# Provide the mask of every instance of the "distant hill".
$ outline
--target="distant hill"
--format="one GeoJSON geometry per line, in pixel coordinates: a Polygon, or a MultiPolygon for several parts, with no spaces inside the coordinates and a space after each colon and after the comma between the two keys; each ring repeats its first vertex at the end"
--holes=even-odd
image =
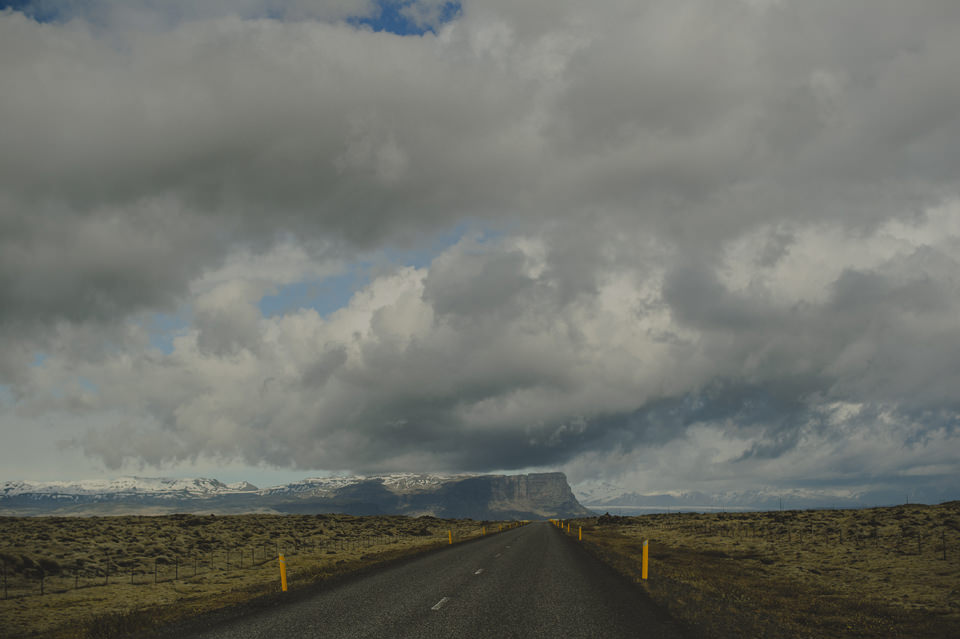
{"type": "MultiPolygon", "coordinates": [[[[597,512],[609,511],[614,513],[635,514],[673,510],[707,512],[716,510],[757,511],[806,509],[862,508],[866,507],[896,505],[915,500],[899,491],[880,490],[840,493],[810,490],[778,490],[774,489],[709,493],[692,491],[667,494],[618,493],[605,485],[597,489],[580,491],[579,500],[589,508],[597,512]]],[[[941,503],[956,494],[945,491],[941,493],[924,495],[928,503],[941,503]]]]}
{"type": "Polygon", "coordinates": [[[128,477],[111,480],[95,480],[71,482],[37,482],[9,481],[0,483],[0,515],[94,515],[196,513],[237,514],[242,513],[295,513],[300,514],[341,513],[357,515],[404,514],[413,516],[428,515],[439,517],[485,519],[533,519],[584,516],[591,514],[575,498],[563,473],[545,473],[518,475],[454,475],[400,473],[370,476],[321,478],[310,478],[286,485],[260,489],[246,482],[225,484],[214,479],[173,479],[128,477]]]}

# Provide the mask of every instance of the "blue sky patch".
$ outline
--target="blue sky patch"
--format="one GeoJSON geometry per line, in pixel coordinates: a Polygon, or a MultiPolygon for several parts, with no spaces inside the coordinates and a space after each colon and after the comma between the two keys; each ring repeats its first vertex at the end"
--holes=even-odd
{"type": "Polygon", "coordinates": [[[0,2],[0,10],[5,10],[9,9],[23,13],[32,19],[38,22],[45,23],[54,22],[61,16],[61,12],[57,2],[41,0],[9,0],[5,2],[0,2]]]}
{"type": "Polygon", "coordinates": [[[435,27],[454,20],[460,13],[462,8],[459,2],[445,2],[440,10],[436,25],[424,25],[418,24],[404,13],[404,9],[415,4],[415,0],[376,0],[376,9],[371,17],[353,18],[347,21],[356,26],[366,26],[377,32],[383,31],[403,36],[412,35],[422,35],[428,32],[435,33],[435,27]]]}
{"type": "Polygon", "coordinates": [[[85,391],[93,393],[99,393],[99,386],[94,382],[88,378],[81,376],[77,378],[78,385],[85,391]]]}
{"type": "MultiPolygon", "coordinates": [[[[437,27],[457,18],[462,10],[460,2],[444,2],[434,20],[429,24],[419,24],[407,14],[413,13],[406,10],[416,4],[416,0],[376,0],[374,10],[370,16],[359,16],[346,20],[350,24],[369,28],[376,32],[386,32],[404,36],[411,35],[422,35],[428,32],[435,32],[437,27]]],[[[0,11],[9,9],[20,12],[40,23],[48,23],[68,20],[74,17],[86,15],[84,5],[64,0],[0,0],[0,11]]],[[[271,19],[283,19],[284,15],[282,8],[265,3],[262,15],[255,11],[246,17],[261,17],[271,19]]]]}
{"type": "Polygon", "coordinates": [[[386,249],[370,258],[352,263],[344,273],[323,279],[295,282],[281,287],[276,293],[264,296],[259,303],[260,312],[265,317],[281,316],[305,308],[315,309],[323,318],[346,306],[354,294],[369,284],[378,272],[384,267],[388,268],[398,266],[411,267],[419,269],[429,267],[433,260],[444,251],[461,241],[465,235],[472,233],[477,241],[486,241],[498,237],[497,233],[476,231],[465,222],[444,233],[438,233],[422,245],[408,249],[386,249]]]}
{"type": "Polygon", "coordinates": [[[168,355],[172,353],[174,349],[173,339],[183,334],[188,330],[191,322],[191,313],[189,307],[183,306],[175,314],[157,313],[151,315],[144,323],[150,337],[150,346],[168,355]]]}
{"type": "Polygon", "coordinates": [[[355,292],[370,282],[366,263],[357,263],[343,274],[319,280],[297,282],[284,286],[275,294],[264,296],[259,303],[260,312],[265,317],[284,315],[302,308],[313,308],[323,317],[347,305],[355,292]]]}
{"type": "Polygon", "coordinates": [[[428,243],[413,249],[384,249],[383,254],[389,263],[418,268],[428,268],[436,257],[468,236],[477,242],[481,243],[493,241],[504,236],[502,232],[488,229],[477,228],[468,222],[464,222],[445,232],[435,234],[428,243]]]}

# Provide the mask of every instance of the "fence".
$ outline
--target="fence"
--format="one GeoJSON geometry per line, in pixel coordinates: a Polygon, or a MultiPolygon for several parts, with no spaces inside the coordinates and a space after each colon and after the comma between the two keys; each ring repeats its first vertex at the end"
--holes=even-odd
{"type": "Polygon", "coordinates": [[[724,537],[743,540],[752,539],[776,543],[798,543],[852,544],[857,548],[871,547],[905,554],[922,555],[926,552],[946,561],[949,553],[954,558],[960,557],[956,550],[960,546],[960,542],[956,539],[958,531],[943,526],[938,530],[916,530],[906,526],[894,533],[880,533],[882,526],[852,526],[845,529],[841,526],[764,524],[732,521],[728,522],[695,522],[688,524],[671,524],[671,529],[695,534],[702,537],[724,537]]]}
{"type": "MultiPolygon", "coordinates": [[[[256,569],[268,564],[273,567],[281,552],[289,557],[308,554],[334,556],[379,547],[387,549],[392,545],[414,538],[422,539],[426,543],[447,542],[448,530],[444,528],[428,535],[404,533],[333,537],[320,542],[306,542],[289,540],[241,545],[185,555],[179,554],[172,555],[131,557],[120,553],[104,553],[94,562],[73,563],[63,567],[58,561],[45,557],[32,557],[22,554],[0,553],[0,564],[2,572],[2,598],[8,599],[43,595],[121,583],[136,585],[149,585],[186,580],[234,571],[256,569]]],[[[456,534],[461,539],[482,534],[479,526],[472,535],[456,534]]]]}

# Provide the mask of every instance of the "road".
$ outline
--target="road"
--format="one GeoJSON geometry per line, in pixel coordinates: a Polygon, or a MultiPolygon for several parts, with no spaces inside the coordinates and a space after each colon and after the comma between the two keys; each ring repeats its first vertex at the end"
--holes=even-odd
{"type": "Polygon", "coordinates": [[[362,576],[285,605],[265,609],[220,623],[217,627],[178,635],[179,639],[259,639],[380,638],[438,639],[514,637],[521,638],[674,638],[686,636],[635,587],[586,552],[574,539],[565,536],[550,523],[540,522],[412,559],[362,576]]]}

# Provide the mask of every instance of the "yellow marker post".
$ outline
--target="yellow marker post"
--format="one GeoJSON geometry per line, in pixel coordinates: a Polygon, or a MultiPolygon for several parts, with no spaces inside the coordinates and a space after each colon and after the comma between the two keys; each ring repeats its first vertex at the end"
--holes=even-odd
{"type": "Polygon", "coordinates": [[[452,531],[450,530],[448,530],[448,536],[449,544],[452,545],[452,531]]]}
{"type": "Polygon", "coordinates": [[[485,526],[482,526],[482,536],[485,536],[485,526]]]}
{"type": "Polygon", "coordinates": [[[568,521],[567,526],[567,533],[571,532],[570,531],[570,525],[568,521]]]}
{"type": "Polygon", "coordinates": [[[578,527],[578,540],[581,541],[582,541],[582,526],[580,527],[578,527]]]}
{"type": "Polygon", "coordinates": [[[644,580],[648,580],[649,549],[649,541],[645,539],[643,543],[642,566],[642,571],[641,578],[644,580]]]}
{"type": "Polygon", "coordinates": [[[283,554],[279,554],[279,562],[281,582],[282,591],[285,592],[288,590],[287,581],[286,566],[286,562],[283,554]]]}

